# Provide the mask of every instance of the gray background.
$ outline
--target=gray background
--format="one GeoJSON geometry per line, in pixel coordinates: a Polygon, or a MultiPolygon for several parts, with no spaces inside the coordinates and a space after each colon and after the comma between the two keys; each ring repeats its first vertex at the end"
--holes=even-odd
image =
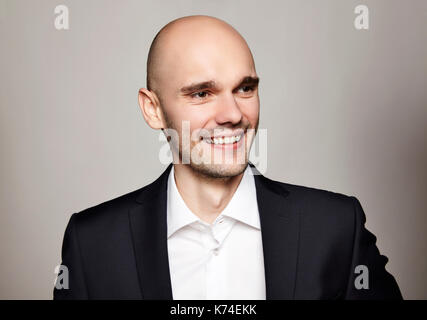
{"type": "Polygon", "coordinates": [[[145,59],[151,40],[160,27],[177,17],[193,14],[213,15],[230,23],[246,38],[253,52],[260,79],[261,117],[260,128],[268,128],[268,177],[286,182],[320,188],[355,196],[360,200],[367,216],[367,226],[377,237],[380,251],[389,257],[388,270],[395,275],[405,299],[427,299],[427,85],[427,1],[224,1],[69,1],[32,1],[0,0],[0,104],[1,108],[0,231],[0,299],[50,299],[65,226],[71,214],[141,187],[156,178],[165,167],[158,161],[159,134],[146,125],[137,104],[137,89],[145,85],[145,59]],[[354,7],[364,3],[370,8],[370,30],[358,31],[353,27],[354,7]],[[70,12],[70,31],[57,31],[54,27],[54,7],[60,4],[68,5],[70,12]]]}

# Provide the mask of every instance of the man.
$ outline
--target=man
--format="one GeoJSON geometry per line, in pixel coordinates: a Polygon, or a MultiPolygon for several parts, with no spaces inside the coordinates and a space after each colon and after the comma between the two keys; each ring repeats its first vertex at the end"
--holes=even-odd
{"type": "Polygon", "coordinates": [[[259,113],[258,78],[251,52],[242,36],[228,24],[215,18],[204,16],[189,16],[172,21],[159,32],[151,45],[147,65],[147,87],[139,90],[139,102],[144,118],[151,128],[163,130],[169,141],[174,161],[156,181],[143,188],[72,215],[65,233],[62,253],[63,263],[69,269],[69,289],[54,289],[54,298],[59,299],[401,299],[400,291],[393,277],[384,269],[388,259],[380,254],[375,244],[377,238],[364,228],[365,215],[357,198],[331,192],[273,181],[257,173],[256,168],[248,164],[248,153],[258,127],[259,113]]]}

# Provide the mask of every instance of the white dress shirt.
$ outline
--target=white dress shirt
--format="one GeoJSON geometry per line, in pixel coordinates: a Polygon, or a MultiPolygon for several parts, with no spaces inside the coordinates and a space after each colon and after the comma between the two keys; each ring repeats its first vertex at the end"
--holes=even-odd
{"type": "Polygon", "coordinates": [[[173,299],[178,300],[192,299],[197,300],[205,299],[212,300],[247,299],[257,299],[262,300],[266,298],[264,264],[262,242],[258,207],[256,197],[256,190],[254,178],[249,165],[245,171],[241,181],[232,198],[226,207],[211,225],[201,220],[187,207],[178,190],[175,181],[173,167],[168,178],[167,205],[167,217],[168,253],[173,299]]]}

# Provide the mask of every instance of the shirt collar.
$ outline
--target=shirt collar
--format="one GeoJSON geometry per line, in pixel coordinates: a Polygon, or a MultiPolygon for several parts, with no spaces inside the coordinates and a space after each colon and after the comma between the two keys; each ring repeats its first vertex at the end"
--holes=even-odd
{"type": "Polygon", "coordinates": [[[167,193],[167,236],[168,238],[179,229],[200,219],[187,207],[178,190],[175,182],[174,173],[174,167],[173,165],[169,175],[168,182],[167,193]]]}
{"type": "MultiPolygon", "coordinates": [[[[256,187],[252,171],[249,165],[248,165],[244,172],[243,176],[232,198],[226,207],[222,212],[221,215],[230,217],[257,229],[260,229],[260,224],[257,200],[256,199],[256,187]]],[[[178,230],[187,225],[200,220],[186,205],[179,192],[176,185],[174,175],[174,168],[173,166],[168,177],[167,202],[167,237],[169,237],[178,230]]]]}

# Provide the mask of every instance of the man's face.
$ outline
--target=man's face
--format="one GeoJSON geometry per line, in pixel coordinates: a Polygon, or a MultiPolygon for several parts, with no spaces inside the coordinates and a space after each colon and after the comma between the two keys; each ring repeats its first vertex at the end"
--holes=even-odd
{"type": "Polygon", "coordinates": [[[165,55],[166,62],[160,67],[163,76],[159,83],[159,91],[161,107],[166,120],[167,128],[173,129],[178,133],[179,142],[175,143],[173,138],[170,145],[174,156],[182,160],[189,159],[191,168],[198,172],[211,177],[230,177],[240,174],[247,166],[249,151],[258,126],[259,112],[258,80],[250,51],[240,37],[234,34],[226,34],[221,38],[220,32],[203,34],[207,30],[194,31],[194,36],[186,37],[179,41],[175,38],[171,50],[174,54],[165,55]],[[184,132],[188,127],[190,132],[184,132]]]}

